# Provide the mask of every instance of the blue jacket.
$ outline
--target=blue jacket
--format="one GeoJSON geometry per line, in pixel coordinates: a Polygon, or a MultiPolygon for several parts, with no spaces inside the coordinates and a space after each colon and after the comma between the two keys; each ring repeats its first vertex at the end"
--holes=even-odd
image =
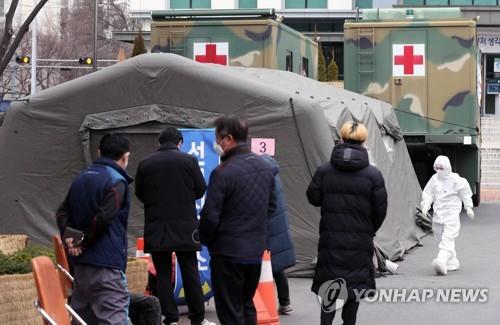
{"type": "Polygon", "coordinates": [[[250,152],[249,146],[243,144],[232,149],[221,158],[222,162],[211,174],[205,203],[201,213],[199,230],[201,242],[207,246],[211,255],[224,256],[236,261],[252,263],[261,261],[263,252],[267,246],[267,217],[275,210],[274,179],[270,166],[256,155],[250,152]]]}
{"type": "Polygon", "coordinates": [[[295,254],[289,231],[289,224],[286,209],[286,203],[279,175],[279,167],[277,161],[269,155],[262,155],[261,157],[271,166],[274,176],[275,183],[274,190],[276,197],[276,210],[271,215],[268,221],[268,246],[271,252],[272,272],[279,272],[296,264],[295,254]]]}
{"type": "Polygon", "coordinates": [[[85,247],[84,251],[79,257],[70,257],[71,263],[93,265],[93,266],[125,270],[127,258],[127,226],[130,203],[130,195],[128,189],[128,185],[132,180],[127,173],[112,160],[107,158],[98,158],[89,168],[78,175],[73,182],[68,193],[68,198],[70,217],[67,225],[86,232],[96,226],[93,224],[106,196],[111,192],[117,193],[116,189],[119,183],[125,184],[123,197],[117,197],[116,200],[118,209],[104,233],[92,243],[85,247]]]}

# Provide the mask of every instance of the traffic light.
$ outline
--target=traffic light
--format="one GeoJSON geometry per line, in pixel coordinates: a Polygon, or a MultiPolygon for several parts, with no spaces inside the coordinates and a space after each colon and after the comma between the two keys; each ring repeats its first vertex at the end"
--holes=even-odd
{"type": "Polygon", "coordinates": [[[15,61],[19,64],[29,64],[30,62],[30,57],[28,56],[16,56],[16,57],[15,61]]]}
{"type": "Polygon", "coordinates": [[[80,57],[79,60],[79,64],[88,65],[92,65],[93,63],[93,58],[91,57],[80,57]]]}

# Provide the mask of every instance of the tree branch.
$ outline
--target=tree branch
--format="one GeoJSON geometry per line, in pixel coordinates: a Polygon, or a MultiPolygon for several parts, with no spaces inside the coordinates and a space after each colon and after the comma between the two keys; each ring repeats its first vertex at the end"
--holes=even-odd
{"type": "MultiPolygon", "coordinates": [[[[3,57],[0,63],[0,75],[2,75],[9,62],[11,58],[15,52],[19,44],[26,33],[29,29],[29,26],[38,13],[42,8],[48,0],[41,0],[35,7],[30,14],[26,19],[20,28],[14,40],[3,57]]],[[[17,0],[12,0],[15,1],[17,0]]]]}
{"type": "Polygon", "coordinates": [[[5,16],[5,25],[4,32],[2,40],[0,44],[0,57],[3,58],[5,53],[7,49],[13,34],[12,23],[15,12],[16,11],[19,0],[12,0],[9,10],[5,16]]]}

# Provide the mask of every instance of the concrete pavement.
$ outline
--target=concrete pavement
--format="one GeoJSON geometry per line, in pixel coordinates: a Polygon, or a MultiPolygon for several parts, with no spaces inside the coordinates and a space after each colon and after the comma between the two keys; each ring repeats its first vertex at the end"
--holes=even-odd
{"type": "MultiPolygon", "coordinates": [[[[420,289],[473,288],[488,288],[488,301],[484,303],[438,303],[433,298],[424,303],[392,303],[380,302],[370,303],[362,302],[359,307],[357,324],[390,325],[452,324],[457,325],[481,324],[486,325],[500,324],[500,203],[496,203],[484,203],[475,209],[476,217],[474,221],[470,221],[463,213],[461,217],[462,223],[460,234],[456,243],[457,255],[461,262],[461,269],[455,272],[451,272],[446,276],[435,276],[431,266],[431,262],[437,251],[437,244],[432,236],[425,237],[422,242],[423,246],[413,250],[404,256],[404,261],[398,262],[400,266],[398,274],[377,279],[377,288],[416,288],[420,289]]],[[[282,324],[300,325],[305,324],[319,324],[319,307],[312,294],[308,294],[311,279],[291,279],[292,299],[294,310],[292,315],[282,317],[282,324]]],[[[334,324],[343,324],[337,315],[334,324]]]]}
{"type": "MultiPolygon", "coordinates": [[[[400,266],[398,274],[377,279],[377,288],[404,289],[428,289],[433,291],[433,295],[437,295],[437,289],[468,288],[477,289],[484,288],[488,289],[488,301],[484,303],[452,303],[436,302],[435,296],[424,303],[413,302],[409,303],[363,302],[360,305],[357,324],[374,325],[394,325],[449,324],[458,325],[481,324],[486,325],[500,324],[500,203],[484,203],[475,209],[476,217],[474,221],[470,221],[464,213],[461,218],[462,226],[456,245],[458,257],[461,263],[461,269],[446,276],[435,276],[430,263],[437,253],[437,244],[431,235],[422,240],[422,247],[417,247],[404,256],[404,261],[398,262],[400,266]]],[[[290,279],[291,300],[294,309],[291,315],[281,317],[281,325],[291,325],[319,324],[320,307],[315,297],[310,291],[311,279],[290,279]]],[[[207,318],[216,322],[215,308],[212,300],[207,309],[207,318]]],[[[339,312],[334,322],[335,325],[342,324],[339,312]]],[[[179,324],[189,324],[186,318],[179,324]]]]}

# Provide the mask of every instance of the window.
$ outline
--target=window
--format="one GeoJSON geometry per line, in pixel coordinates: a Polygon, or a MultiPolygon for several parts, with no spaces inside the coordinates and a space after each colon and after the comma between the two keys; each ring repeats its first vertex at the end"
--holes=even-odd
{"type": "Polygon", "coordinates": [[[307,77],[309,77],[309,62],[308,58],[302,57],[301,75],[307,77]]]}
{"type": "Polygon", "coordinates": [[[210,9],[211,7],[211,0],[170,0],[170,5],[171,9],[210,9]]]}
{"type": "Polygon", "coordinates": [[[422,5],[435,6],[433,5],[442,6],[448,6],[446,5],[455,6],[468,6],[472,5],[477,6],[496,6],[500,4],[500,0],[403,0],[403,5],[408,6],[418,5],[422,5]]]}
{"type": "Polygon", "coordinates": [[[327,0],[285,0],[285,8],[288,9],[301,9],[310,8],[308,9],[315,8],[327,8],[327,0]]]}
{"type": "Polygon", "coordinates": [[[406,5],[410,6],[417,5],[422,5],[424,4],[424,0],[403,0],[403,4],[406,5]]]}
{"type": "Polygon", "coordinates": [[[257,8],[257,0],[239,0],[239,8],[257,8]]]}
{"type": "Polygon", "coordinates": [[[306,8],[327,8],[327,0],[306,0],[306,8]]]}
{"type": "Polygon", "coordinates": [[[288,71],[293,72],[293,53],[291,51],[287,51],[286,58],[285,70],[288,71]]]}
{"type": "Polygon", "coordinates": [[[496,1],[498,0],[473,0],[474,4],[475,5],[479,5],[477,6],[483,5],[494,6],[500,4],[496,1]]]}
{"type": "Polygon", "coordinates": [[[362,9],[365,8],[372,8],[373,6],[372,0],[357,0],[357,6],[362,9]]]}
{"type": "Polygon", "coordinates": [[[448,0],[425,0],[425,4],[428,5],[448,5],[448,0]]]}

